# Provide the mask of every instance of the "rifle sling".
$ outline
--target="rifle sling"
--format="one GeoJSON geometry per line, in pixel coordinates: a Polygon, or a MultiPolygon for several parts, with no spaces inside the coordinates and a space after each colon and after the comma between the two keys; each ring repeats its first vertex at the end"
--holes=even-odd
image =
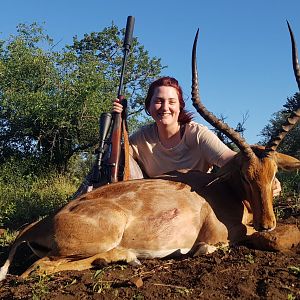
{"type": "Polygon", "coordinates": [[[127,128],[126,124],[126,120],[124,117],[122,120],[122,128],[124,147],[124,170],[123,181],[129,180],[130,176],[129,157],[129,140],[127,128]]]}

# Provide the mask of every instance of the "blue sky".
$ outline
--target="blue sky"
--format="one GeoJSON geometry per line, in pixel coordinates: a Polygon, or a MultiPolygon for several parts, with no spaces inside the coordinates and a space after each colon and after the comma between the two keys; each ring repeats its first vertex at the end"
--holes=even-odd
{"type": "MultiPolygon", "coordinates": [[[[242,115],[248,113],[245,137],[249,143],[255,143],[260,140],[259,133],[271,117],[273,113],[281,109],[287,97],[294,95],[297,89],[291,66],[290,42],[285,19],[290,21],[300,48],[300,0],[294,0],[203,0],[169,1],[153,0],[149,1],[135,0],[87,0],[83,1],[45,0],[11,0],[1,2],[0,23],[1,39],[16,32],[16,25],[20,23],[44,22],[48,34],[62,46],[72,43],[73,36],[82,37],[84,33],[99,31],[113,22],[120,28],[125,27],[127,16],[131,15],[135,17],[134,34],[149,52],[150,56],[162,58],[162,64],[167,66],[163,74],[176,77],[181,84],[188,104],[188,109],[194,111],[190,104],[191,68],[191,49],[196,29],[201,28],[198,44],[198,66],[201,96],[204,104],[217,115],[221,114],[227,117],[226,121],[233,127],[242,119],[242,115]]],[[[196,117],[196,121],[206,124],[200,117],[196,117]]]]}

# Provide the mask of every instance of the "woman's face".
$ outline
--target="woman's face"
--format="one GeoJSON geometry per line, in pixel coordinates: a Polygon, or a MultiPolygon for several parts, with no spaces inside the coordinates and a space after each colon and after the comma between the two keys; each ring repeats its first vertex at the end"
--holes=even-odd
{"type": "Polygon", "coordinates": [[[180,106],[177,91],[175,88],[168,86],[161,86],[155,88],[154,93],[151,99],[149,110],[151,115],[159,127],[161,125],[167,126],[177,124],[178,122],[178,118],[180,111],[180,106]]]}

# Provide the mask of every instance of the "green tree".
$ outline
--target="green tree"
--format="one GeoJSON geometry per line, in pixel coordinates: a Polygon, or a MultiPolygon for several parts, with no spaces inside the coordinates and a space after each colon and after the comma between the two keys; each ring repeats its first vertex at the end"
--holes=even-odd
{"type": "MultiPolygon", "coordinates": [[[[265,144],[272,138],[270,137],[277,135],[278,130],[285,121],[292,111],[295,111],[296,107],[299,107],[300,97],[300,93],[296,93],[293,97],[288,97],[283,109],[273,114],[272,118],[270,119],[269,124],[266,125],[261,132],[263,139],[260,143],[265,144]]],[[[277,149],[278,151],[295,157],[300,158],[300,124],[298,123],[285,137],[279,145],[277,149]]]]}
{"type": "MultiPolygon", "coordinates": [[[[80,60],[84,61],[88,56],[96,57],[100,65],[105,66],[104,70],[106,82],[106,90],[114,92],[114,97],[116,97],[121,71],[123,56],[123,38],[125,30],[119,30],[117,26],[113,24],[109,27],[105,27],[103,31],[99,32],[93,32],[89,34],[85,34],[83,39],[79,40],[75,36],[73,40],[73,45],[67,48],[74,50],[78,56],[80,60]]],[[[148,51],[145,50],[143,45],[140,45],[137,38],[133,38],[131,49],[127,60],[124,78],[124,87],[125,97],[129,100],[128,115],[132,117],[139,114],[144,108],[144,103],[145,93],[153,79],[158,76],[163,68],[161,65],[161,60],[155,57],[150,59],[148,51]]]]}
{"type": "MultiPolygon", "coordinates": [[[[239,150],[237,146],[223,133],[219,130],[213,127],[211,130],[217,135],[219,139],[231,149],[234,151],[238,152],[239,150]]],[[[247,111],[242,117],[242,121],[237,124],[235,128],[235,131],[239,133],[242,137],[244,137],[244,133],[246,129],[245,126],[245,124],[249,116],[247,111]]],[[[226,117],[221,114],[219,118],[223,123],[226,123],[226,117]]]]}
{"type": "MultiPolygon", "coordinates": [[[[61,51],[56,51],[51,38],[45,34],[44,29],[39,25],[35,23],[30,25],[20,24],[17,28],[17,34],[6,41],[0,41],[0,152],[2,161],[11,156],[17,156],[23,158],[36,159],[41,167],[47,168],[51,167],[61,171],[65,170],[68,162],[72,156],[97,144],[98,140],[98,120],[102,111],[110,111],[112,100],[116,97],[122,60],[122,45],[124,30],[119,30],[115,25],[105,28],[102,32],[86,34],[81,41],[75,36],[73,45],[64,47],[61,51]]],[[[149,55],[135,38],[133,42],[132,50],[128,58],[124,80],[126,91],[125,96],[130,100],[129,113],[134,122],[140,117],[142,109],[142,102],[150,80],[160,74],[162,67],[159,59],[155,58],[150,59],[149,55]]]]}

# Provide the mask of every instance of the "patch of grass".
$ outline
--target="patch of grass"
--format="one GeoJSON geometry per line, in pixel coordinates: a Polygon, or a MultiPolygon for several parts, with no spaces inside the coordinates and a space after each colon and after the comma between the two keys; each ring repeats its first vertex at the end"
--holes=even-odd
{"type": "Polygon", "coordinates": [[[281,183],[282,190],[280,195],[284,198],[291,196],[300,198],[300,173],[297,169],[296,171],[288,172],[278,172],[277,177],[281,183]]]}
{"type": "Polygon", "coordinates": [[[295,300],[296,298],[297,297],[292,294],[290,292],[287,296],[287,300],[295,300]]]}
{"type": "Polygon", "coordinates": [[[22,170],[11,164],[0,169],[0,226],[8,228],[16,229],[23,224],[31,222],[56,210],[63,205],[67,203],[69,197],[74,193],[77,188],[69,177],[58,174],[54,172],[45,174],[38,176],[34,174],[24,174],[22,170]]]}
{"type": "Polygon", "coordinates": [[[132,297],[132,300],[144,300],[144,296],[140,293],[136,293],[138,294],[134,294],[132,297]]]}
{"type": "Polygon", "coordinates": [[[300,267],[294,266],[288,266],[288,268],[289,272],[293,274],[298,277],[300,277],[300,267]]]}
{"type": "Polygon", "coordinates": [[[277,220],[279,219],[283,219],[285,215],[285,212],[283,208],[282,207],[278,207],[274,206],[274,210],[275,216],[277,220]]]}
{"type": "Polygon", "coordinates": [[[112,265],[103,268],[96,271],[93,276],[93,280],[96,281],[93,285],[93,289],[92,287],[93,292],[100,293],[105,293],[105,290],[107,290],[111,288],[111,286],[114,282],[115,281],[110,281],[104,280],[104,278],[106,274],[106,272],[118,269],[124,270],[128,267],[125,265],[112,265]]]}
{"type": "Polygon", "coordinates": [[[76,279],[71,279],[69,283],[68,281],[64,286],[65,288],[75,284],[77,283],[77,279],[75,278],[76,279]]]}
{"type": "Polygon", "coordinates": [[[0,236],[0,245],[1,247],[8,246],[14,241],[18,233],[17,231],[5,230],[0,236]]]}
{"type": "Polygon", "coordinates": [[[282,190],[280,196],[274,198],[274,210],[275,214],[278,219],[285,219],[291,216],[295,216],[299,215],[300,211],[300,174],[299,170],[291,172],[282,172],[278,173],[278,178],[280,181],[282,190]]]}
{"type": "Polygon", "coordinates": [[[37,282],[35,282],[32,288],[32,299],[35,300],[43,299],[44,296],[50,292],[49,289],[48,284],[49,280],[50,282],[51,276],[44,274],[42,275],[38,275],[33,279],[37,282]]]}
{"type": "Polygon", "coordinates": [[[282,197],[279,198],[274,201],[274,212],[277,218],[280,219],[285,219],[291,216],[295,216],[299,215],[300,211],[300,197],[289,196],[284,198],[282,197]]]}
{"type": "Polygon", "coordinates": [[[179,293],[182,296],[187,296],[191,294],[194,290],[192,289],[187,288],[187,287],[175,285],[159,283],[155,283],[154,285],[159,286],[170,288],[170,291],[175,291],[175,293],[179,293]]]}
{"type": "Polygon", "coordinates": [[[254,264],[255,263],[254,256],[251,254],[247,254],[246,253],[245,258],[250,264],[254,264]]]}
{"type": "Polygon", "coordinates": [[[194,290],[190,289],[189,289],[185,287],[178,287],[176,288],[176,292],[177,292],[183,296],[189,296],[192,292],[194,290]]]}
{"type": "Polygon", "coordinates": [[[228,245],[220,244],[222,245],[217,246],[217,249],[222,252],[223,255],[227,254],[231,252],[230,246],[228,245]]]}

